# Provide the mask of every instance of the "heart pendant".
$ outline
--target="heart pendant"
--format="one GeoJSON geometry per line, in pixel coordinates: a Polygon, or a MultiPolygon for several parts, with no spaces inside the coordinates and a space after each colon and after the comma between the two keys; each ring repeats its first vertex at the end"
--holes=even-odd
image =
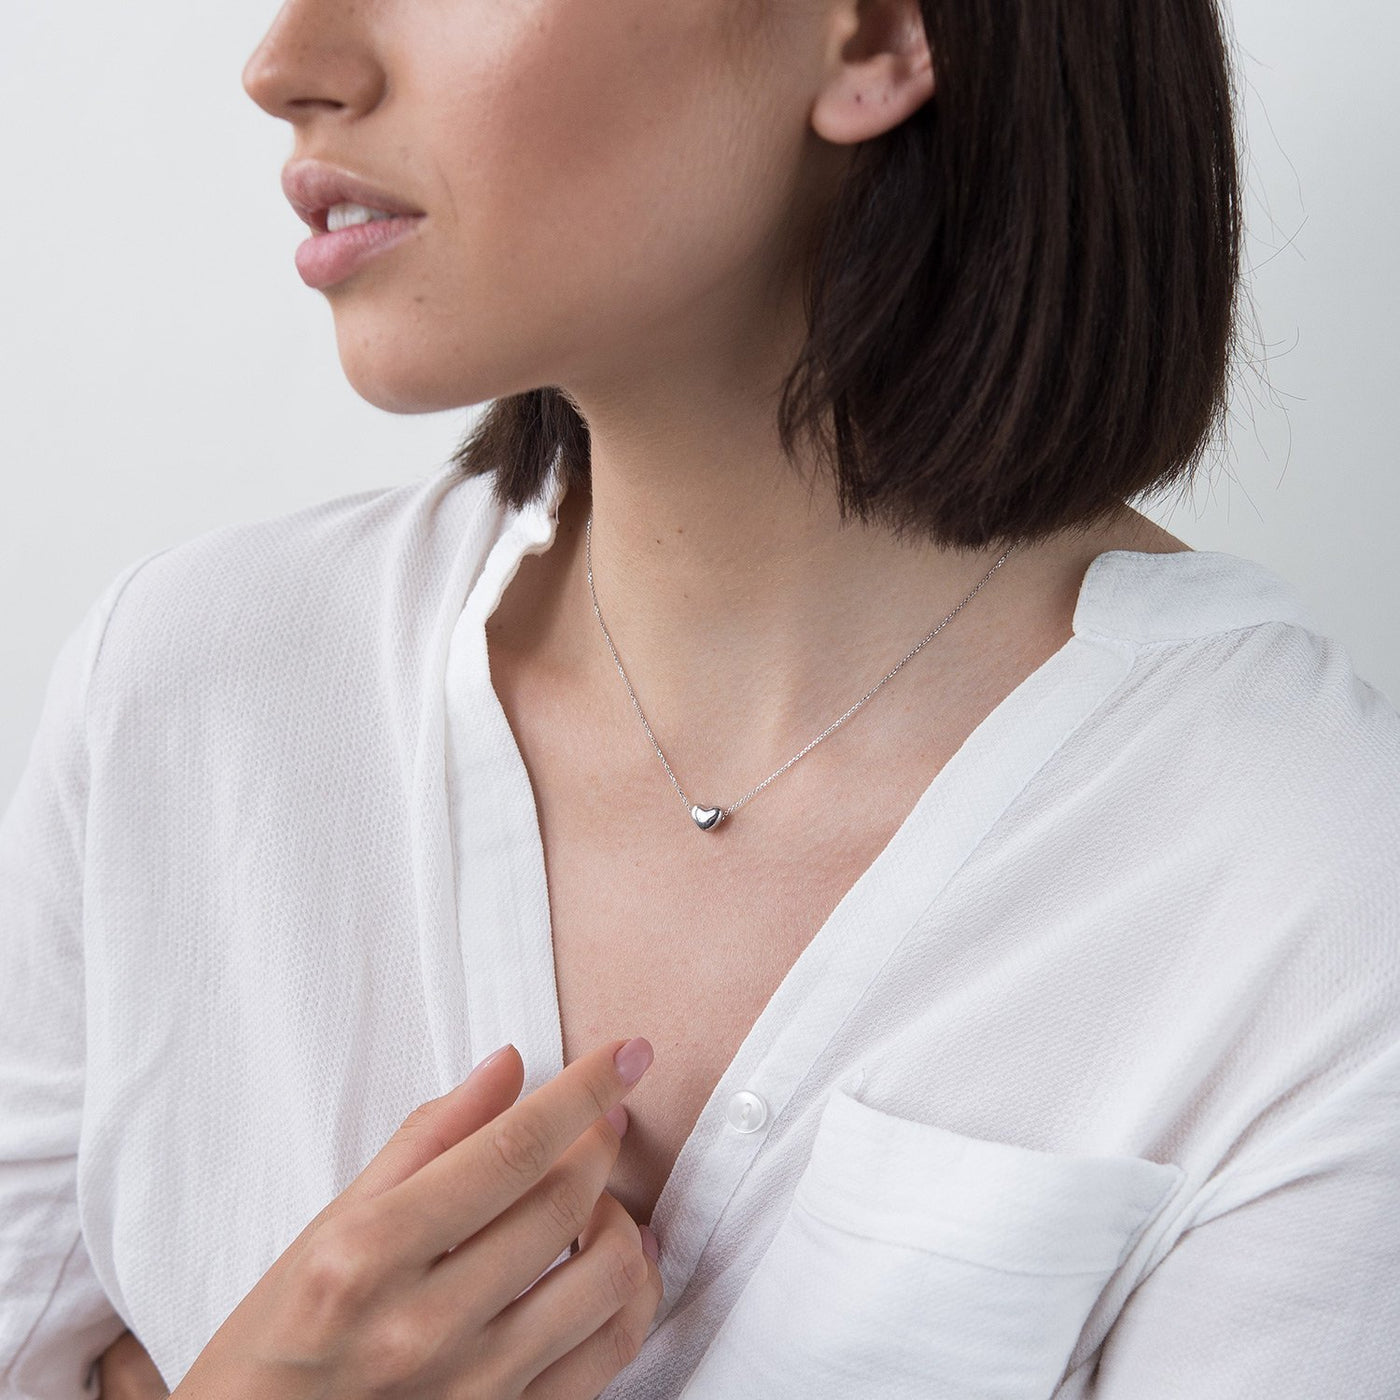
{"type": "Polygon", "coordinates": [[[698,806],[691,806],[690,813],[697,826],[703,831],[708,831],[714,828],[722,819],[722,810],[717,808],[702,808],[698,806]]]}

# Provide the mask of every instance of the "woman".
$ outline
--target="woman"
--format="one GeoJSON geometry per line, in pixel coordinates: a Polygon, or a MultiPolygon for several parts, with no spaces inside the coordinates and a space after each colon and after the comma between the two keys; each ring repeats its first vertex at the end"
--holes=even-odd
{"type": "Polygon", "coordinates": [[[203,537],[128,568],[63,652],[27,776],[2,829],[7,978],[20,1010],[4,1031],[5,1395],[115,1394],[138,1339],[177,1396],[638,1396],[1377,1397],[1395,1394],[1397,1099],[1400,721],[1280,580],[1243,558],[1190,551],[1127,503],[1191,472],[1219,416],[1228,370],[1240,230],[1226,60],[1212,0],[870,0],[287,3],[244,71],[249,94],[296,133],[284,185],[313,230],[297,266],[331,303],[344,371],[367,400],[400,413],[495,401],[450,468],[426,481],[203,537]],[[105,1375],[88,1368],[126,1328],[105,1375]]]}

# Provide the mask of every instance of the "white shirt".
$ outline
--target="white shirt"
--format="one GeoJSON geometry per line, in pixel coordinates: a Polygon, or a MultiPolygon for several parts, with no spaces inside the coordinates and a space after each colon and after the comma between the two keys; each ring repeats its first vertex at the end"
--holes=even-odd
{"type": "MultiPolygon", "coordinates": [[[[930,1396],[945,1400],[1395,1400],[1400,1378],[1400,717],[1268,570],[1222,552],[1098,556],[1083,579],[1071,639],[979,724],[800,956],[727,1067],[683,1148],[655,1211],[667,1300],[640,1357],[606,1391],[608,1400],[930,1396]]],[[[523,513],[498,508],[484,479],[459,481],[449,468],[424,481],[216,532],[139,561],[115,579],[58,656],[29,763],[0,833],[0,1396],[51,1400],[96,1394],[90,1363],[128,1325],[173,1387],[226,1316],[320,1208],[353,1179],[414,1106],[456,1085],[480,1056],[513,1040],[534,1087],[562,1067],[544,862],[529,777],[489,679],[484,626],[523,556],[552,542],[560,481],[523,513]]]]}

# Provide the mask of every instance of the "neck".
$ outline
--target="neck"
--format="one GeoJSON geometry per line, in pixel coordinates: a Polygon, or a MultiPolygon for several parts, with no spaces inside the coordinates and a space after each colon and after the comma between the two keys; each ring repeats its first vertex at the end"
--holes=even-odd
{"type": "MultiPolygon", "coordinates": [[[[736,733],[747,733],[765,754],[821,728],[869,688],[954,608],[995,564],[1002,551],[956,552],[896,541],[886,530],[839,518],[833,494],[824,480],[812,487],[777,457],[733,455],[732,439],[716,458],[712,439],[672,475],[662,476],[642,462],[596,457],[591,495],[574,510],[591,510],[594,578],[600,607],[632,681],[663,717],[672,714],[684,730],[695,724],[697,712],[713,717],[709,750],[732,746],[736,733]]],[[[991,590],[991,582],[935,640],[941,642],[991,590]]]]}
{"type": "MultiPolygon", "coordinates": [[[[753,786],[841,715],[953,610],[995,565],[1003,550],[958,551],[896,540],[887,530],[840,520],[833,493],[824,477],[809,485],[757,428],[741,435],[733,423],[671,411],[664,434],[611,431],[606,417],[591,412],[591,487],[566,493],[554,547],[524,564],[493,623],[591,702],[623,741],[635,729],[639,761],[653,764],[595,617],[586,576],[585,525],[591,514],[594,582],[604,622],[656,736],[679,773],[696,776],[698,790],[728,800],[753,786]]],[[[947,626],[895,676],[856,721],[871,745],[960,702],[960,687],[1039,648],[1030,668],[1067,640],[1084,568],[1106,543],[1099,536],[1018,548],[947,626]]]]}
{"type": "MultiPolygon", "coordinates": [[[[673,765],[704,776],[705,793],[742,793],[807,743],[865,693],[966,596],[1002,554],[1000,549],[967,551],[897,540],[888,530],[840,519],[830,478],[782,456],[775,421],[776,393],[801,341],[797,315],[745,316],[742,305],[715,297],[699,316],[655,331],[646,358],[585,366],[561,366],[561,378],[590,427],[590,486],[565,494],[553,548],[524,562],[492,619],[496,640],[549,671],[554,682],[618,731],[640,728],[593,614],[584,562],[584,528],[591,512],[595,585],[603,617],[651,725],[673,765]]],[[[1011,671],[1029,669],[1066,641],[1085,568],[1105,548],[1161,547],[1170,538],[1127,506],[1107,525],[1018,548],[964,609],[864,709],[858,719],[863,745],[913,729],[977,689],[984,696],[1011,671]]],[[[644,738],[636,751],[651,764],[644,738]]]]}

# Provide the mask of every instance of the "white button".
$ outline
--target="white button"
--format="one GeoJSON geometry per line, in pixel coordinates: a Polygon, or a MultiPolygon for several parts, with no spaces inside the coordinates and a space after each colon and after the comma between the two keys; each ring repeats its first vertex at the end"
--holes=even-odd
{"type": "Polygon", "coordinates": [[[767,1106],[762,1097],[751,1091],[744,1090],[735,1093],[729,1101],[726,1114],[730,1126],[740,1133],[749,1133],[757,1131],[765,1124],[768,1114],[767,1106]]]}

